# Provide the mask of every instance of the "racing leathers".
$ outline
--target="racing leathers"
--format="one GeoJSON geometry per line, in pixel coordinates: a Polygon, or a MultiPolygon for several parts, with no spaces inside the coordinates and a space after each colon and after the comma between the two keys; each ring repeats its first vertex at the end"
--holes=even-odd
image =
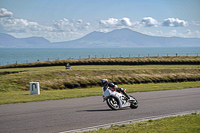
{"type": "Polygon", "coordinates": [[[103,91],[104,91],[109,88],[110,90],[115,91],[115,90],[119,92],[120,94],[120,92],[125,96],[126,96],[127,99],[131,99],[130,98],[127,94],[123,89],[124,88],[119,88],[118,86],[111,82],[109,82],[107,87],[107,85],[103,86],[103,91]]]}

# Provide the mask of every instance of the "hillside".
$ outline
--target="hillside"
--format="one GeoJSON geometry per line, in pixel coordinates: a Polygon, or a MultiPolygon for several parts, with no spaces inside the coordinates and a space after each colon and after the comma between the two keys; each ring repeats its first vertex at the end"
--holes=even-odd
{"type": "Polygon", "coordinates": [[[54,45],[56,45],[59,47],[85,47],[170,47],[189,46],[200,46],[200,39],[198,38],[190,38],[170,37],[163,37],[151,36],[139,33],[140,32],[136,32],[129,29],[118,29],[120,30],[115,30],[107,33],[97,32],[96,31],[91,33],[87,35],[82,38],[76,40],[65,42],[54,43],[54,45]]]}
{"type": "Polygon", "coordinates": [[[97,32],[95,31],[79,39],[71,41],[61,42],[50,43],[49,41],[41,37],[20,38],[15,38],[7,34],[0,33],[0,48],[93,48],[114,47],[179,47],[200,46],[200,38],[191,38],[169,37],[165,37],[151,36],[136,32],[126,28],[123,29],[114,30],[112,31],[107,33],[97,32]]]}
{"type": "Polygon", "coordinates": [[[51,43],[47,40],[41,37],[37,37],[21,38],[16,38],[10,35],[2,33],[0,33],[0,48],[47,48],[49,47],[51,43]]]}

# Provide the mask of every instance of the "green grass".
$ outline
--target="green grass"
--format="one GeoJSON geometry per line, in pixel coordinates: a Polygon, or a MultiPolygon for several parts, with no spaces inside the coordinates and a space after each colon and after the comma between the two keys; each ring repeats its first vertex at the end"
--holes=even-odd
{"type": "MultiPolygon", "coordinates": [[[[100,83],[102,79],[106,78],[110,81],[116,82],[129,83],[126,81],[134,81],[157,80],[170,80],[183,78],[200,78],[200,65],[83,65],[79,66],[72,66],[72,70],[68,70],[63,66],[39,67],[17,68],[12,68],[0,69],[0,104],[4,104],[26,102],[38,101],[60,99],[91,96],[101,95],[102,93],[101,87],[96,84],[100,83]],[[30,95],[30,82],[40,82],[41,95],[30,95]],[[89,85],[85,88],[73,89],[69,89],[68,86],[75,84],[85,84],[89,85]],[[11,71],[24,71],[19,73],[3,74],[1,73],[5,72],[11,71]],[[92,84],[92,88],[90,87],[92,84]]],[[[190,88],[199,87],[200,83],[198,82],[165,83],[159,84],[161,83],[135,84],[131,85],[130,84],[117,85],[120,87],[127,88],[128,93],[135,92],[140,92],[161,90],[178,89],[190,88]]]]}
{"type": "Polygon", "coordinates": [[[192,113],[193,114],[180,116],[166,118],[154,120],[150,120],[143,122],[134,123],[125,125],[126,124],[111,126],[110,128],[106,129],[101,128],[101,129],[83,133],[199,133],[200,131],[200,114],[192,113]]]}
{"type": "Polygon", "coordinates": [[[0,92],[6,92],[20,90],[29,90],[29,82],[40,82],[40,86],[42,90],[65,89],[69,86],[66,85],[77,84],[92,84],[99,83],[102,79],[106,78],[114,82],[138,81],[153,80],[170,80],[184,78],[200,78],[200,65],[136,65],[138,66],[130,65],[104,65],[106,66],[100,65],[85,65],[81,66],[72,66],[72,70],[66,70],[64,66],[41,67],[19,68],[14,68],[0,69],[0,72],[17,71],[25,71],[20,73],[6,74],[0,75],[0,92]]]}
{"type": "MultiPolygon", "coordinates": [[[[40,95],[30,95],[30,91],[17,91],[1,92],[0,95],[0,105],[3,104],[21,103],[37,101],[51,100],[62,99],[73,98],[82,97],[95,96],[102,95],[102,88],[100,87],[94,87],[90,88],[74,89],[54,90],[41,90],[40,95]]],[[[161,83],[155,84],[153,83],[145,84],[123,85],[118,85],[119,87],[126,88],[128,93],[141,92],[151,91],[168,90],[176,89],[193,88],[200,87],[200,81],[196,82],[191,82],[171,83],[161,83]]]]}

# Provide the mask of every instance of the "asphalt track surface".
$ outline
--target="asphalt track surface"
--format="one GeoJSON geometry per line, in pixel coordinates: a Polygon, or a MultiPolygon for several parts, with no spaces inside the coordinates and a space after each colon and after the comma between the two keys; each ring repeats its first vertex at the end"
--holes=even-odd
{"type": "Polygon", "coordinates": [[[105,102],[102,102],[102,97],[100,96],[89,97],[59,100],[25,103],[5,105],[0,105],[0,132],[3,133],[49,133],[53,132],[54,133],[61,132],[78,129],[112,123],[134,119],[138,119],[153,116],[163,115],[180,112],[195,110],[200,110],[200,88],[194,88],[192,89],[185,89],[177,90],[161,91],[149,92],[135,93],[129,94],[135,97],[138,101],[139,105],[138,109],[134,109],[126,108],[119,110],[113,111],[109,108],[105,102]]]}

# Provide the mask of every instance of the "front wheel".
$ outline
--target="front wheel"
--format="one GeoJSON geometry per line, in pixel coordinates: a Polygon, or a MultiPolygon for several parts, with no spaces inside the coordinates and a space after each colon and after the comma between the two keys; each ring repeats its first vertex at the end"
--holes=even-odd
{"type": "Polygon", "coordinates": [[[109,97],[106,101],[108,106],[113,110],[115,110],[119,109],[119,101],[114,97],[109,97]]]}
{"type": "Polygon", "coordinates": [[[129,97],[133,97],[131,98],[135,99],[135,101],[130,103],[130,107],[131,109],[135,109],[138,108],[138,101],[132,96],[129,97]]]}

